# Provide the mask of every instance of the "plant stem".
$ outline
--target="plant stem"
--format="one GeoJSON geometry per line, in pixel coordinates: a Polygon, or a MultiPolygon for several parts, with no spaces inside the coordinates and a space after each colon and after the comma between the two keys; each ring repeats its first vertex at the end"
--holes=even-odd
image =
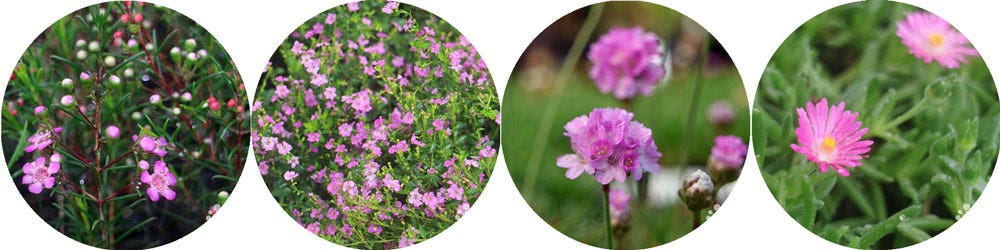
{"type": "Polygon", "coordinates": [[[602,14],[604,7],[604,3],[598,3],[591,7],[588,13],[588,16],[574,40],[573,44],[564,61],[554,84],[554,90],[552,96],[546,106],[536,134],[527,166],[527,173],[522,191],[526,200],[530,201],[532,196],[538,169],[546,144],[552,126],[564,92],[564,88],[580,58],[587,42],[591,36],[602,14]]]}
{"type": "Polygon", "coordinates": [[[613,234],[611,225],[610,212],[609,188],[610,186],[606,184],[602,186],[604,198],[604,203],[605,209],[604,213],[606,229],[607,239],[608,245],[608,249],[614,249],[613,238],[613,234]]]}
{"type": "Polygon", "coordinates": [[[687,166],[689,158],[688,154],[692,145],[694,124],[699,109],[700,101],[704,83],[704,69],[707,65],[708,49],[711,42],[711,36],[706,32],[704,42],[699,57],[699,65],[696,70],[696,79],[690,108],[689,109],[687,119],[687,123],[684,130],[684,136],[682,152],[679,157],[679,166],[683,168],[687,166]]]}
{"type": "Polygon", "coordinates": [[[702,209],[700,209],[692,211],[694,215],[693,218],[692,227],[692,231],[698,228],[702,223],[700,218],[702,209]]]}
{"type": "Polygon", "coordinates": [[[897,126],[908,120],[920,112],[926,107],[929,102],[929,97],[924,97],[915,105],[911,107],[908,111],[897,117],[885,125],[880,126],[880,132],[897,126]]]}

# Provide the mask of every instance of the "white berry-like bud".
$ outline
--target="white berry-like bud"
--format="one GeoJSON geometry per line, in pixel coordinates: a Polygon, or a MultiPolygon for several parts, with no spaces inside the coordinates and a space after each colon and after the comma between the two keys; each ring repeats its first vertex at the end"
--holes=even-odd
{"type": "Polygon", "coordinates": [[[148,44],[144,44],[146,45],[144,46],[146,50],[153,50],[154,48],[153,44],[149,43],[146,43],[148,44]]]}
{"type": "Polygon", "coordinates": [[[106,66],[111,67],[115,66],[117,62],[117,60],[112,56],[107,56],[104,58],[104,62],[106,66]]]}
{"type": "Polygon", "coordinates": [[[197,54],[199,58],[203,58],[207,56],[208,55],[206,50],[202,49],[198,51],[197,54]]]}
{"type": "Polygon", "coordinates": [[[62,80],[61,84],[63,87],[70,88],[73,86],[73,82],[70,78],[66,78],[62,80]]]}
{"type": "Polygon", "coordinates": [[[157,94],[152,94],[154,95],[150,96],[150,100],[149,98],[150,103],[156,104],[160,103],[161,99],[161,97],[157,94]]]}
{"type": "Polygon", "coordinates": [[[198,60],[198,58],[196,54],[194,53],[188,53],[186,57],[188,60],[193,62],[198,60]]]}
{"type": "Polygon", "coordinates": [[[173,47],[170,51],[169,53],[172,55],[179,55],[181,51],[181,49],[177,47],[173,47]]]}
{"type": "Polygon", "coordinates": [[[119,85],[121,83],[121,79],[116,75],[111,75],[109,78],[111,84],[115,85],[119,85]]]}
{"type": "Polygon", "coordinates": [[[140,112],[136,111],[131,114],[131,118],[134,120],[138,120],[142,119],[142,114],[140,112]]]}
{"type": "Polygon", "coordinates": [[[87,45],[87,41],[83,40],[84,39],[80,39],[76,41],[75,46],[79,48],[81,48],[87,45]]]}
{"type": "Polygon", "coordinates": [[[70,95],[65,95],[61,98],[60,103],[65,106],[71,106],[73,103],[74,105],[74,100],[72,96],[70,95]]]}
{"type": "Polygon", "coordinates": [[[171,108],[170,112],[175,115],[179,115],[181,113],[181,109],[177,107],[172,107],[174,108],[171,108]]]}
{"type": "Polygon", "coordinates": [[[197,43],[194,39],[190,38],[184,41],[184,45],[187,50],[192,51],[193,51],[197,43]]]}
{"type": "Polygon", "coordinates": [[[88,49],[93,52],[95,52],[99,50],[100,48],[100,44],[96,41],[91,41],[88,45],[88,49]]]}
{"type": "Polygon", "coordinates": [[[130,68],[128,68],[124,70],[124,76],[127,78],[132,78],[134,75],[134,70],[130,68]]]}
{"type": "Polygon", "coordinates": [[[87,51],[83,50],[79,50],[78,52],[77,50],[76,57],[77,59],[82,60],[86,59],[88,55],[87,51]]]}

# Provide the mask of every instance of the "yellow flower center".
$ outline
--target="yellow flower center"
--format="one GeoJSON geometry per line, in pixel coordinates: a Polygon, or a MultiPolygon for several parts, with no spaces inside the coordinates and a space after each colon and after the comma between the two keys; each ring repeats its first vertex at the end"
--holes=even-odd
{"type": "Polygon", "coordinates": [[[828,137],[825,137],[823,141],[822,140],[821,148],[823,151],[828,153],[833,151],[837,144],[835,139],[830,136],[826,136],[828,137]]]}
{"type": "Polygon", "coordinates": [[[935,33],[929,36],[929,40],[931,45],[934,46],[939,46],[943,44],[944,42],[944,37],[939,34],[935,33]]]}

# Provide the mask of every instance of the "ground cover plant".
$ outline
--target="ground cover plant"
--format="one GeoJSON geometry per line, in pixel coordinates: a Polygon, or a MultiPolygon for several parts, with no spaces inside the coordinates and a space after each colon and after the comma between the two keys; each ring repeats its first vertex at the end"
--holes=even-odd
{"type": "Polygon", "coordinates": [[[1000,118],[1000,107],[993,79],[978,53],[960,32],[936,15],[909,5],[882,1],[867,1],[840,6],[814,17],[790,35],[773,56],[762,77],[754,110],[754,148],[764,177],[772,194],[789,215],[806,229],[834,243],[856,248],[899,248],[922,242],[945,230],[967,213],[982,192],[996,164],[1000,118]]]}
{"type": "Polygon", "coordinates": [[[164,7],[132,1],[95,4],[76,11],[57,21],[35,39],[18,62],[4,94],[2,118],[2,143],[8,169],[29,206],[47,223],[70,238],[100,248],[149,248],[169,243],[193,231],[219,210],[234,186],[245,161],[249,142],[248,108],[240,77],[225,51],[210,34],[185,16],[164,7]]]}
{"type": "Polygon", "coordinates": [[[252,138],[261,173],[276,200],[287,213],[307,230],[331,242],[354,248],[400,248],[424,241],[439,233],[463,216],[481,193],[492,172],[499,145],[499,102],[486,66],[468,40],[440,18],[413,6],[390,1],[363,1],[350,3],[326,11],[305,22],[278,48],[261,80],[254,106],[254,130],[252,138]]]}
{"type": "Polygon", "coordinates": [[[691,231],[720,208],[741,171],[746,156],[749,121],[748,103],[737,72],[723,49],[705,30],[682,15],[659,5],[636,2],[609,2],[592,5],[569,14],[552,24],[536,38],[521,56],[508,86],[503,109],[505,154],[511,175],[521,194],[538,215],[557,230],[574,239],[594,246],[618,249],[649,248],[672,241],[691,231]]]}

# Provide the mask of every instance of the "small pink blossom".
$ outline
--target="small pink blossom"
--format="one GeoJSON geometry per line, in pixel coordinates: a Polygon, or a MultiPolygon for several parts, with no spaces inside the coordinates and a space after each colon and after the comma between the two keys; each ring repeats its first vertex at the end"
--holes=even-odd
{"type": "Polygon", "coordinates": [[[22,168],[23,175],[22,184],[28,184],[28,191],[35,194],[40,194],[44,189],[48,189],[53,187],[55,183],[55,179],[52,175],[56,174],[60,169],[61,156],[58,154],[53,154],[47,161],[45,157],[40,157],[31,162],[26,163],[22,168]]]}
{"type": "Polygon", "coordinates": [[[161,196],[169,200],[174,200],[176,193],[170,188],[175,185],[177,180],[174,175],[170,171],[165,162],[161,161],[158,161],[154,163],[152,175],[147,171],[142,171],[140,179],[142,182],[148,184],[148,187],[146,192],[152,202],[158,201],[161,196]]]}

